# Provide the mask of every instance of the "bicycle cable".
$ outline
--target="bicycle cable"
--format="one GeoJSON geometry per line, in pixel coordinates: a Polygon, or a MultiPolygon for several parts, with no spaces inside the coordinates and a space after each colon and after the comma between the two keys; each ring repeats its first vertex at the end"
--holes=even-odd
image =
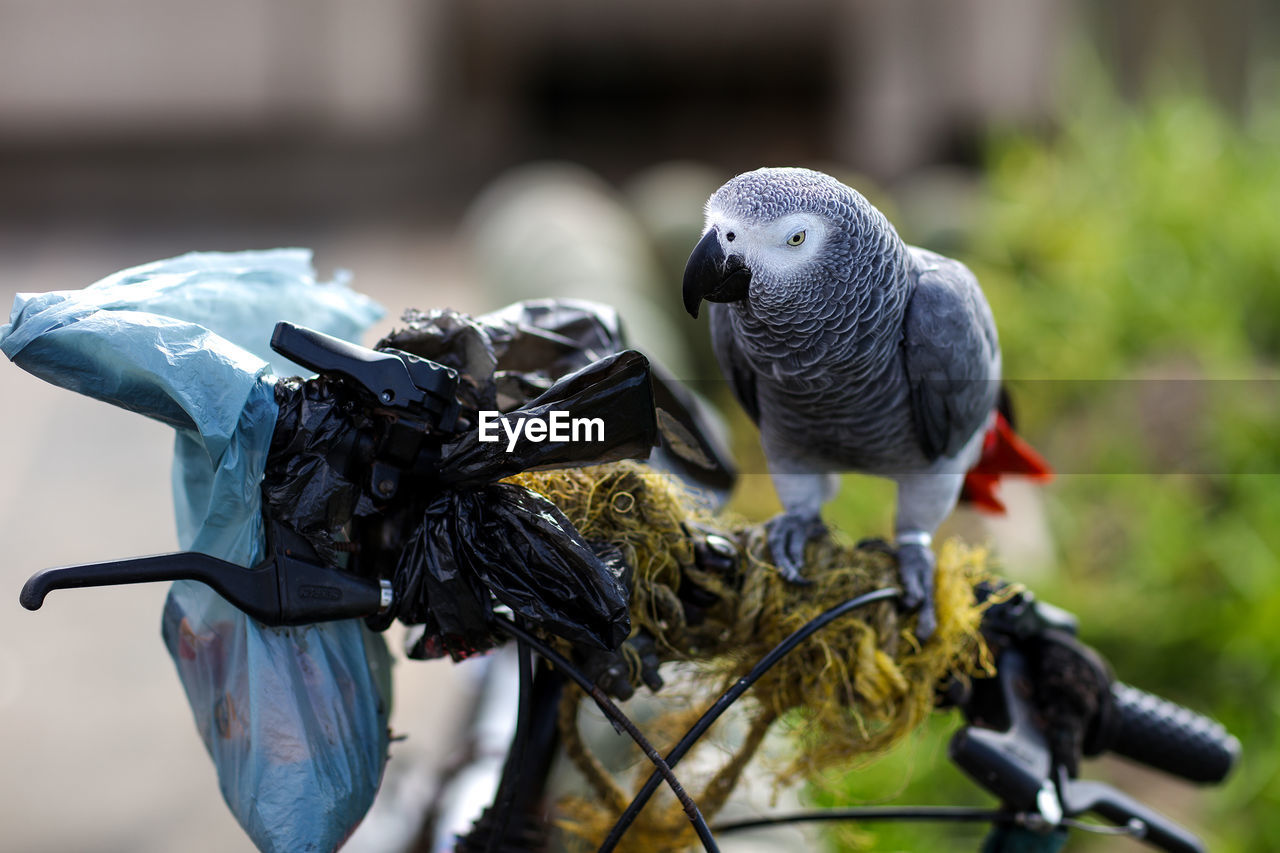
{"type": "Polygon", "coordinates": [[[517,769],[526,751],[530,725],[533,673],[531,647],[523,641],[517,640],[519,683],[519,694],[516,727],[509,755],[518,758],[513,762],[510,756],[503,772],[495,800],[497,812],[495,825],[486,843],[485,853],[497,853],[507,833],[517,786],[517,769]]]}
{"type": "Polygon", "coordinates": [[[936,806],[906,806],[902,807],[863,807],[811,810],[745,819],[718,824],[712,828],[718,833],[725,833],[771,826],[807,822],[868,821],[906,821],[972,823],[1018,823],[1018,816],[1007,811],[966,807],[936,806]]]}
{"type": "Polygon", "coordinates": [[[706,851],[710,853],[719,853],[718,846],[705,819],[695,803],[680,783],[667,763],[647,739],[617,705],[569,661],[543,641],[504,617],[494,616],[494,626],[535,650],[574,681],[593,699],[617,730],[624,732],[632,738],[655,766],[654,776],[666,781],[687,815],[706,851]]]}
{"type": "MultiPolygon", "coordinates": [[[[792,633],[761,659],[753,668],[720,696],[667,755],[666,764],[668,768],[674,767],[693,745],[730,706],[772,667],[808,637],[840,617],[869,604],[901,596],[901,591],[894,587],[885,587],[852,598],[823,612],[792,633]]],[[[659,771],[654,771],[618,820],[597,853],[611,853],[656,790],[663,778],[659,771]]]]}

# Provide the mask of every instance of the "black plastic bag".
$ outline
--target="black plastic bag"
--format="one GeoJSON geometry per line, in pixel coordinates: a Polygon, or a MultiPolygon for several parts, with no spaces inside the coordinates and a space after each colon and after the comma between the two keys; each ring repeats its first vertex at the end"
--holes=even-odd
{"type": "MultiPolygon", "coordinates": [[[[532,402],[508,412],[486,410],[486,417],[505,421],[507,429],[491,423],[497,441],[480,440],[477,409],[426,456],[397,471],[399,486],[391,499],[376,499],[372,492],[374,464],[387,464],[377,453],[396,415],[341,379],[327,376],[278,382],[276,394],[280,412],[262,487],[268,514],[308,539],[323,560],[367,576],[390,577],[395,592],[393,609],[372,622],[383,628],[394,618],[423,629],[411,652],[416,656],[450,655],[457,660],[490,649],[504,639],[490,630],[495,600],[540,629],[595,648],[617,648],[629,633],[628,592],[618,567],[601,560],[554,504],[526,489],[496,481],[524,470],[593,464],[648,456],[658,439],[649,364],[640,353],[625,350],[588,363],[556,381],[532,402]],[[529,438],[525,426],[556,414],[600,423],[592,441],[529,438]]],[[[443,332],[422,338],[461,374],[462,399],[481,405],[493,399],[493,347],[482,326],[460,315],[445,314],[443,332]]],[[[559,364],[584,360],[581,352],[559,364]]]]}
{"type": "Polygon", "coordinates": [[[520,471],[594,464],[648,455],[657,438],[648,360],[635,351],[625,351],[590,364],[557,382],[534,402],[502,416],[516,424],[543,417],[555,409],[603,421],[602,442],[534,441],[482,442],[474,429],[444,449],[438,480],[444,490],[426,509],[396,567],[393,580],[400,621],[424,625],[424,635],[410,650],[411,656],[430,657],[448,654],[457,660],[489,649],[502,640],[487,627],[492,613],[489,594],[538,627],[575,642],[615,650],[629,634],[628,592],[617,571],[600,558],[556,506],[541,496],[519,486],[493,482],[520,471]]]}
{"type": "MultiPolygon", "coordinates": [[[[405,313],[407,327],[384,338],[378,345],[395,347],[446,364],[461,373],[469,391],[460,395],[465,419],[473,423],[477,409],[511,410],[540,396],[559,378],[628,347],[620,318],[614,309],[601,303],[572,299],[538,299],[519,302],[475,319],[447,309],[405,313]]],[[[737,473],[716,417],[704,403],[657,363],[652,363],[651,375],[660,441],[659,451],[652,461],[714,497],[721,506],[731,492],[737,473]]]]}
{"type": "Polygon", "coordinates": [[[395,591],[394,609],[369,623],[384,628],[394,619],[422,628],[410,644],[410,656],[463,658],[489,649],[503,640],[490,629],[496,601],[540,629],[590,647],[616,649],[629,633],[628,592],[620,566],[598,555],[554,505],[532,492],[496,481],[521,471],[589,465],[647,456],[661,438],[669,459],[732,482],[732,472],[697,411],[672,380],[655,380],[653,367],[640,353],[625,349],[616,312],[604,306],[578,301],[536,300],[475,319],[449,310],[405,314],[409,327],[381,340],[378,349],[431,359],[458,372],[459,418],[450,432],[434,433],[431,455],[395,470],[398,486],[392,498],[374,496],[374,466],[394,415],[336,377],[281,381],[276,390],[280,414],[263,483],[267,514],[306,537],[325,561],[371,577],[390,578],[395,591]],[[583,436],[530,438],[526,427],[537,420],[548,424],[554,413],[595,426],[588,442],[583,436]],[[482,412],[490,439],[481,440],[482,412]]]}
{"type": "Polygon", "coordinates": [[[423,636],[408,650],[411,657],[432,658],[450,654],[456,661],[493,647],[504,639],[489,630],[493,597],[541,629],[579,643],[615,650],[629,635],[628,593],[619,568],[601,559],[555,506],[538,494],[512,484],[494,483],[479,489],[446,492],[427,508],[423,520],[406,546],[394,583],[401,621],[423,625],[423,636]]]}
{"type": "Polygon", "coordinates": [[[471,430],[444,448],[439,481],[445,484],[490,482],[526,470],[573,467],[647,456],[658,439],[648,360],[636,351],[627,350],[591,363],[562,379],[533,401],[501,416],[508,426],[497,426],[498,441],[482,442],[479,429],[471,430]],[[532,420],[546,421],[555,411],[568,412],[574,418],[600,421],[603,427],[600,441],[532,441],[525,438],[525,425],[532,420]],[[520,436],[512,447],[508,439],[508,428],[520,436]]]}
{"type": "Polygon", "coordinates": [[[350,457],[350,446],[371,423],[352,404],[341,383],[322,376],[307,380],[296,378],[278,380],[275,387],[275,398],[279,411],[264,472],[262,492],[267,514],[305,537],[325,563],[337,566],[340,556],[334,534],[351,521],[362,496],[359,484],[348,478],[343,461],[350,457]]]}

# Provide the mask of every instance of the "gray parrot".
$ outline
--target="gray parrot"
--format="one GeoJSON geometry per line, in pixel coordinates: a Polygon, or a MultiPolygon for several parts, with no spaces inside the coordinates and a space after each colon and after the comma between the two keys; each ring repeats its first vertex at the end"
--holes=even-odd
{"type": "Polygon", "coordinates": [[[961,262],[903,243],[888,220],[859,193],[826,174],[801,168],[767,168],[736,176],[713,194],[706,205],[706,230],[690,257],[683,278],[684,307],[696,318],[703,300],[708,301],[713,349],[737,399],[760,428],[763,450],[784,511],[766,524],[773,562],[789,580],[800,583],[806,542],[826,532],[819,511],[836,492],[838,471],[852,470],[890,478],[898,485],[895,534],[905,608],[919,608],[917,635],[924,639],[934,632],[932,535],[966,489],[979,504],[1000,509],[991,489],[999,473],[1014,472],[1047,478],[1049,468],[1012,431],[999,411],[1001,358],[993,316],[973,274],[961,262]]]}

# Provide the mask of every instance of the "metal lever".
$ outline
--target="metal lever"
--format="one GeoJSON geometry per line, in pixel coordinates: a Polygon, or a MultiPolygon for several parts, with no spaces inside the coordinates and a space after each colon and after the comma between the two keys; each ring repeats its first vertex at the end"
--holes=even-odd
{"type": "Polygon", "coordinates": [[[955,732],[949,746],[949,756],[965,773],[1008,805],[1020,811],[1036,811],[1049,818],[1041,807],[1046,784],[1052,786],[1052,758],[1043,733],[1035,726],[1030,709],[1017,694],[1020,679],[1025,681],[1026,665],[1023,655],[1015,650],[1006,650],[1000,657],[996,676],[1009,726],[1003,731],[970,725],[955,732]]]}
{"type": "Polygon", "coordinates": [[[443,431],[451,430],[460,410],[455,396],[458,380],[458,374],[451,368],[397,349],[372,350],[317,331],[281,321],[276,326],[270,343],[273,350],[318,373],[338,374],[367,391],[383,406],[414,411],[430,416],[433,426],[443,431]]]}
{"type": "Polygon", "coordinates": [[[1203,844],[1196,836],[1164,815],[1107,784],[1089,780],[1065,780],[1061,787],[1067,815],[1076,815],[1092,812],[1115,825],[1131,827],[1137,839],[1171,853],[1206,853],[1203,844]]]}
{"type": "Polygon", "coordinates": [[[1055,766],[1045,737],[1036,724],[1028,698],[1024,696],[1027,664],[1023,653],[1011,647],[999,655],[996,677],[1003,710],[1009,726],[1003,731],[971,725],[958,730],[948,747],[951,759],[973,780],[1000,798],[1005,805],[1017,811],[1039,814],[1048,826],[1058,826],[1063,820],[1091,812],[1116,825],[1133,828],[1135,837],[1145,843],[1173,853],[1204,853],[1203,845],[1196,836],[1167,817],[1102,782],[1069,778],[1064,767],[1055,766]]]}
{"type": "Polygon", "coordinates": [[[273,553],[251,569],[198,552],[184,552],[49,569],[34,574],[20,592],[20,603],[28,610],[38,610],[51,590],[161,581],[191,580],[205,583],[245,613],[270,626],[298,625],[337,619],[370,616],[389,609],[393,599],[390,582],[361,577],[322,566],[305,540],[280,525],[274,525],[270,537],[273,553]]]}
{"type": "Polygon", "coordinates": [[[374,408],[389,416],[381,418],[372,459],[368,460],[367,485],[370,496],[380,504],[396,498],[403,473],[438,456],[440,437],[454,430],[461,410],[457,397],[458,374],[451,368],[398,349],[373,350],[309,329],[282,322],[276,325],[270,344],[274,350],[319,373],[343,378],[374,400],[374,408]]]}

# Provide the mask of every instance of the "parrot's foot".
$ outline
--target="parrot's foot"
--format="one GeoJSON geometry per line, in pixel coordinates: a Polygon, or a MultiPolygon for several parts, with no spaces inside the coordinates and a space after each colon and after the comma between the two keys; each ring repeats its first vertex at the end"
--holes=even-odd
{"type": "Polygon", "coordinates": [[[802,575],[805,562],[805,548],[808,542],[825,534],[826,527],[819,517],[795,513],[781,513],[766,523],[766,536],[772,560],[783,578],[791,584],[806,585],[813,583],[802,575]]]}
{"type": "Polygon", "coordinates": [[[902,606],[908,610],[918,610],[916,635],[921,643],[927,641],[936,630],[937,623],[933,592],[934,582],[935,556],[928,545],[912,543],[901,543],[898,549],[899,572],[903,587],[902,606]]]}

